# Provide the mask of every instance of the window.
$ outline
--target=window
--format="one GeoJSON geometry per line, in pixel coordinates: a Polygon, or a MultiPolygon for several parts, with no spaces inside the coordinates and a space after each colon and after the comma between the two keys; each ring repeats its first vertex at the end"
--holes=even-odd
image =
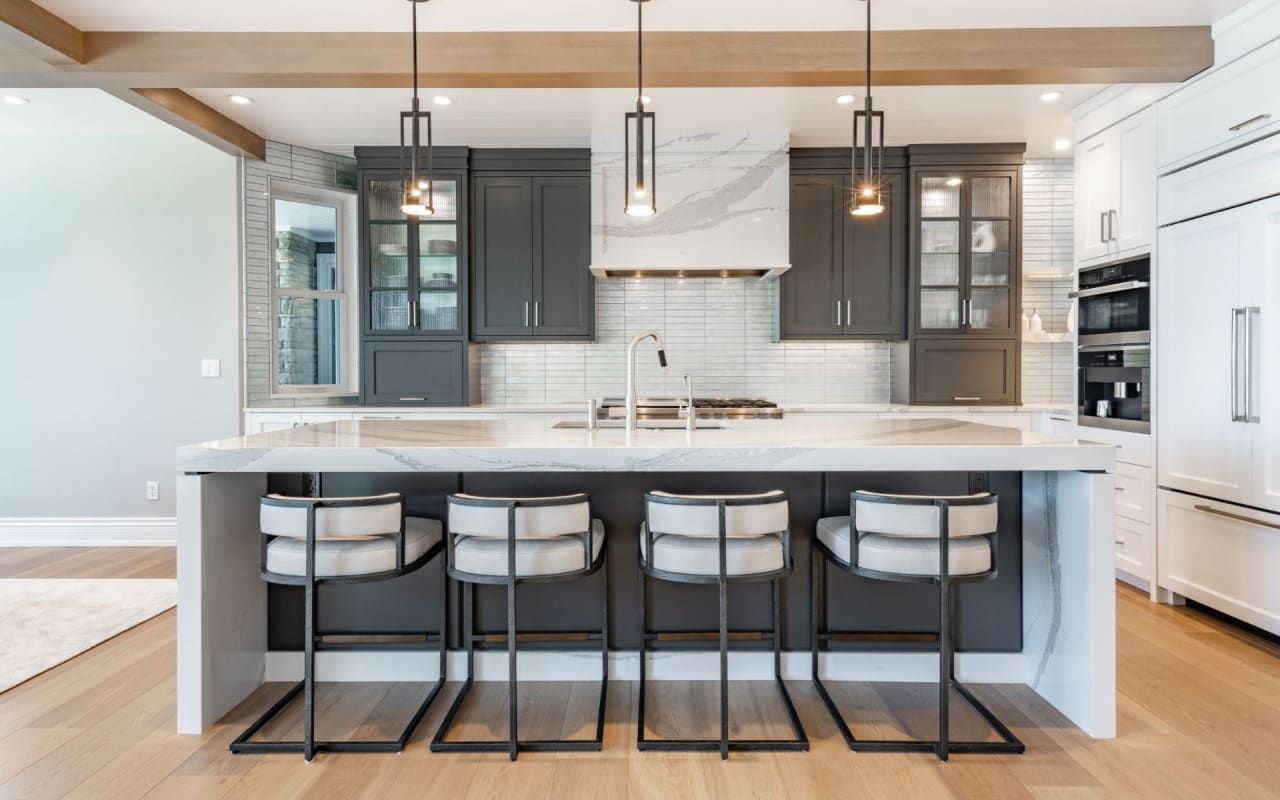
{"type": "Polygon", "coordinates": [[[355,194],[272,181],[270,193],[271,224],[270,261],[270,309],[272,337],[272,394],[276,396],[350,396],[358,393],[357,336],[356,304],[355,211],[355,194]]]}

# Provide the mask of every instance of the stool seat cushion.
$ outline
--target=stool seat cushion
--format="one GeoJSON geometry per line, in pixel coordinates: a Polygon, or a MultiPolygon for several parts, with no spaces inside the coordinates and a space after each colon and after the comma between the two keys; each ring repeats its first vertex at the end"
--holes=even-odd
{"type": "MultiPolygon", "coordinates": [[[[561,536],[517,539],[515,544],[516,572],[517,577],[549,576],[580,571],[586,568],[584,536],[571,534],[561,536]]],[[[484,536],[458,536],[454,546],[453,568],[459,571],[479,575],[508,576],[508,540],[484,536]]],[[[605,527],[599,519],[592,519],[592,565],[598,560],[605,540],[605,527]]]]}
{"type": "MultiPolygon", "coordinates": [[[[940,574],[940,540],[864,533],[859,540],[858,567],[899,575],[926,576],[940,574]]],[[[991,545],[985,537],[952,537],[949,542],[950,575],[963,576],[985,573],[991,569],[991,545]]],[[[850,551],[849,516],[819,519],[816,528],[818,540],[835,554],[841,563],[848,564],[847,555],[850,551]]]]}
{"type": "MultiPolygon", "coordinates": [[[[658,535],[654,541],[654,558],[649,562],[647,550],[647,533],[642,525],[640,540],[641,557],[654,568],[662,571],[685,575],[714,576],[719,574],[719,539],[702,536],[658,535]]],[[[773,572],[783,569],[785,565],[783,543],[781,535],[767,534],[748,537],[726,538],[726,575],[739,577],[773,572]]]]}
{"type": "MultiPolygon", "coordinates": [[[[355,577],[393,571],[396,569],[396,543],[394,534],[383,534],[357,538],[316,540],[315,575],[322,578],[341,577],[355,577]]],[[[299,577],[306,575],[306,540],[281,536],[270,541],[267,547],[266,570],[272,573],[299,577]]],[[[414,517],[405,517],[405,565],[410,564],[420,558],[442,540],[442,526],[439,520],[414,517]]]]}

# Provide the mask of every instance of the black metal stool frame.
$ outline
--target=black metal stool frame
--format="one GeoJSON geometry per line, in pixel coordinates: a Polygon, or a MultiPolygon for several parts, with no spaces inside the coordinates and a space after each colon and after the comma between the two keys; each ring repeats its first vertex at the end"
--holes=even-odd
{"type": "Polygon", "coordinates": [[[785,492],[761,497],[694,498],[647,493],[645,497],[645,550],[640,560],[639,597],[641,632],[637,734],[637,749],[641,751],[682,751],[719,752],[722,760],[727,760],[729,751],[809,751],[809,741],[782,677],[781,666],[780,581],[791,573],[793,565],[790,547],[790,526],[778,532],[783,538],[784,565],[782,569],[767,573],[733,576],[727,574],[727,547],[726,508],[732,506],[764,505],[787,500],[785,492]],[[649,577],[661,580],[694,584],[716,584],[719,592],[720,736],[716,739],[669,739],[657,740],[645,738],[646,676],[648,645],[659,638],[663,632],[649,630],[645,585],[649,577]],[[744,582],[771,582],[771,631],[735,631],[731,633],[753,633],[772,641],[775,681],[785,705],[794,735],[793,739],[730,739],[728,720],[728,623],[727,590],[729,581],[744,582]],[[717,574],[697,575],[665,571],[652,566],[655,538],[664,534],[653,531],[648,514],[650,502],[694,506],[716,506],[718,515],[719,570],[717,574]]]}
{"type": "Polygon", "coordinates": [[[845,561],[814,536],[811,590],[812,681],[851,751],[865,752],[933,752],[940,761],[947,761],[950,753],[1019,754],[1025,752],[1025,746],[955,675],[954,624],[955,588],[960,584],[984,582],[994,579],[998,572],[996,532],[986,535],[991,553],[990,570],[975,575],[951,576],[949,554],[949,511],[951,506],[993,504],[998,502],[997,495],[929,500],[939,511],[940,575],[905,575],[858,567],[858,530],[856,524],[857,502],[915,505],[923,505],[919,498],[854,493],[850,494],[850,547],[845,561]],[[854,575],[880,580],[911,583],[932,583],[939,586],[939,736],[935,741],[857,739],[820,678],[819,658],[823,648],[834,636],[859,632],[823,630],[827,605],[826,586],[827,570],[831,562],[854,575]],[[952,686],[992,727],[1003,741],[951,741],[949,737],[949,690],[952,686]]]}
{"type": "Polygon", "coordinates": [[[602,542],[599,556],[593,559],[594,543],[593,524],[589,522],[587,531],[572,534],[582,536],[585,564],[582,569],[547,576],[517,576],[516,571],[516,513],[518,508],[589,503],[589,495],[580,494],[551,498],[515,499],[495,499],[453,495],[449,501],[454,504],[507,509],[507,575],[493,575],[465,572],[456,568],[454,535],[446,529],[448,575],[463,584],[463,636],[467,662],[466,680],[438,728],[430,746],[432,752],[507,752],[511,761],[516,761],[519,752],[601,751],[602,747],[608,684],[608,623],[607,536],[602,542]],[[592,739],[520,740],[518,736],[517,715],[518,686],[517,671],[517,590],[520,583],[550,583],[576,580],[602,571],[601,586],[601,623],[599,631],[538,633],[542,644],[580,642],[581,638],[557,640],[550,636],[576,636],[599,641],[601,657],[601,685],[595,735],[592,739]],[[508,740],[445,741],[448,731],[474,683],[474,658],[476,649],[489,649],[492,644],[487,636],[474,634],[474,593],[476,584],[503,585],[507,591],[508,707],[508,740]]]}
{"type": "Polygon", "coordinates": [[[447,582],[442,579],[439,600],[438,630],[416,632],[320,631],[318,621],[318,587],[327,584],[350,584],[380,581],[412,573],[444,551],[443,541],[434,545],[418,559],[405,564],[405,503],[402,495],[387,495],[378,497],[341,499],[264,497],[260,502],[265,505],[306,509],[306,570],[303,576],[278,574],[267,570],[267,547],[274,536],[260,535],[260,576],[269,583],[303,586],[305,599],[304,636],[304,677],[231,743],[230,752],[238,754],[300,753],[310,762],[317,752],[352,753],[396,753],[402,751],[428,709],[444,685],[446,677],[447,582]],[[439,677],[399,736],[394,740],[315,741],[315,654],[322,651],[424,649],[433,641],[439,645],[439,677]],[[396,534],[396,567],[388,571],[351,576],[317,577],[315,573],[316,509],[388,505],[399,502],[401,513],[400,527],[396,534]],[[293,701],[300,692],[304,695],[304,737],[302,741],[278,741],[256,742],[250,740],[293,701]],[[325,636],[381,636],[386,635],[422,635],[422,642],[325,643],[325,636]]]}

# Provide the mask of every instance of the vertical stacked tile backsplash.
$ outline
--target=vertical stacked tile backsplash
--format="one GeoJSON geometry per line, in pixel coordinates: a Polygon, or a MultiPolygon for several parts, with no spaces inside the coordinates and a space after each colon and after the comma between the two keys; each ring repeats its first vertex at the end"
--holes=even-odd
{"type": "Polygon", "coordinates": [[[651,343],[642,343],[637,356],[637,388],[643,395],[680,395],[683,391],[683,374],[692,375],[696,395],[758,397],[781,403],[888,403],[888,345],[882,342],[838,343],[776,342],[777,283],[746,279],[669,279],[621,279],[597,284],[597,341],[589,344],[492,344],[483,346],[481,395],[486,404],[530,404],[585,401],[588,397],[619,396],[624,392],[626,347],[632,335],[649,327],[659,331],[665,339],[669,368],[660,369],[651,343]]]}
{"type": "MultiPolygon", "coordinates": [[[[1074,285],[1073,277],[1057,277],[1052,280],[1038,279],[1034,276],[1059,275],[1074,276],[1073,160],[1069,158],[1028,159],[1024,167],[1023,204],[1023,262],[1022,309],[1026,314],[1039,313],[1045,332],[1060,332],[1065,330],[1072,303],[1068,296],[1074,285]]],[[[1024,403],[1051,403],[1069,407],[1074,403],[1075,353],[1073,343],[1023,342],[1022,397],[1024,403]]]]}
{"type": "Polygon", "coordinates": [[[320,398],[271,398],[271,328],[270,289],[273,234],[270,230],[269,181],[273,179],[322,188],[335,188],[354,191],[356,187],[356,165],[353,159],[270,141],[266,145],[266,161],[243,159],[244,291],[243,303],[246,405],[250,407],[326,405],[341,404],[343,400],[320,398]]]}

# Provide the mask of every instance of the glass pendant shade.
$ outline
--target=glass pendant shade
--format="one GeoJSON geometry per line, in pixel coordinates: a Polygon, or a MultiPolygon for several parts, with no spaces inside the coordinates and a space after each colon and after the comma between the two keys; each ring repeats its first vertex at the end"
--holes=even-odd
{"type": "Polygon", "coordinates": [[[417,5],[427,0],[409,0],[413,9],[412,38],[413,68],[413,93],[411,110],[400,114],[399,180],[403,188],[401,210],[406,216],[417,217],[434,215],[432,184],[432,135],[431,112],[421,110],[418,87],[418,48],[417,5]],[[424,121],[426,130],[425,166],[422,157],[422,128],[424,121]],[[405,157],[406,144],[410,147],[409,168],[406,172],[405,157]]]}
{"type": "Polygon", "coordinates": [[[624,205],[624,212],[631,216],[650,216],[656,213],[656,115],[644,108],[649,99],[643,93],[643,5],[650,0],[631,0],[637,4],[637,77],[636,110],[625,114],[624,127],[624,182],[626,194],[624,205]]]}

